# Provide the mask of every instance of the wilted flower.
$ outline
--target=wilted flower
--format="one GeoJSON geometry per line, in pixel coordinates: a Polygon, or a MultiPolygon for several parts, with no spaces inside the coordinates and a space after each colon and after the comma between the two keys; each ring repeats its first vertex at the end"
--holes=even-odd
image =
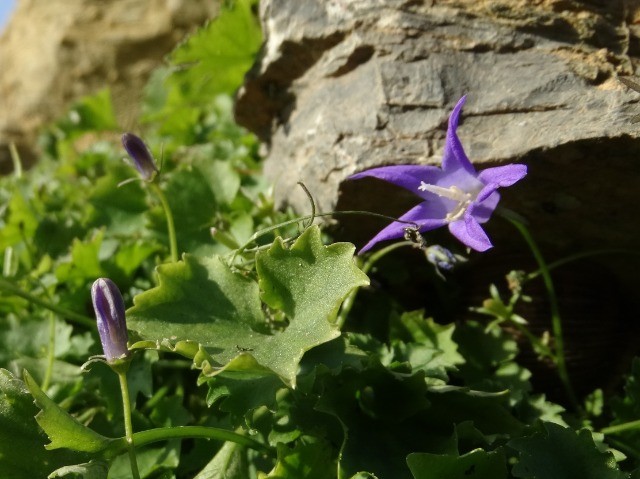
{"type": "Polygon", "coordinates": [[[131,133],[124,133],[121,140],[124,147],[128,154],[131,158],[142,179],[146,181],[152,181],[159,170],[156,165],[151,152],[141,138],[131,133]]]}
{"type": "Polygon", "coordinates": [[[121,294],[117,286],[109,278],[99,278],[93,284],[91,291],[92,301],[96,316],[98,330],[105,355],[108,362],[128,356],[129,352],[127,345],[128,337],[125,316],[125,305],[121,294]]]}
{"type": "Polygon", "coordinates": [[[382,230],[361,249],[360,253],[367,251],[379,242],[403,237],[408,222],[415,224],[420,233],[447,225],[451,233],[468,247],[478,251],[485,251],[493,246],[480,225],[488,220],[499,202],[500,196],[496,189],[514,184],[526,175],[527,169],[526,165],[515,164],[492,168],[477,172],[467,157],[456,133],[461,110],[466,98],[461,97],[450,116],[441,168],[422,165],[401,165],[376,168],[353,175],[349,179],[356,179],[368,176],[382,179],[412,191],[424,200],[399,218],[402,222],[393,222],[382,230]]]}

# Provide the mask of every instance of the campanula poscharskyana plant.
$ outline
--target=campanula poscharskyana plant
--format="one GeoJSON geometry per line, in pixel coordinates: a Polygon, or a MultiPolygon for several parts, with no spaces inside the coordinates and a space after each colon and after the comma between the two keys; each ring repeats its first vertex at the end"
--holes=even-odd
{"type": "Polygon", "coordinates": [[[456,132],[461,111],[466,99],[465,95],[456,104],[449,119],[443,158],[441,167],[422,165],[398,165],[375,168],[352,175],[349,179],[357,179],[365,177],[375,177],[389,182],[413,192],[424,200],[399,218],[402,222],[393,222],[378,233],[361,249],[359,253],[367,251],[379,242],[404,237],[408,222],[414,223],[419,232],[429,231],[446,225],[454,236],[471,249],[482,252],[493,246],[480,224],[489,220],[500,199],[497,188],[511,186],[527,174],[527,166],[520,164],[515,164],[491,168],[477,172],[466,155],[456,132]]]}
{"type": "Polygon", "coordinates": [[[154,159],[149,149],[141,138],[131,133],[123,133],[121,140],[123,146],[133,161],[135,167],[144,181],[153,181],[156,175],[159,171],[157,167],[154,159]]]}
{"type": "Polygon", "coordinates": [[[99,278],[92,285],[91,293],[93,305],[95,312],[99,334],[107,362],[111,363],[116,360],[125,358],[129,355],[129,351],[127,347],[128,336],[125,317],[125,307],[123,298],[117,286],[109,278],[99,278]]]}

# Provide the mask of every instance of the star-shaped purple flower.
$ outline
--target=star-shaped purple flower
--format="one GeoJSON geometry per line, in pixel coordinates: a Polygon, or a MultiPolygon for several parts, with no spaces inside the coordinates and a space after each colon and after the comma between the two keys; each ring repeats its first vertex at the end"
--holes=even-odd
{"type": "Polygon", "coordinates": [[[447,225],[451,233],[468,247],[477,251],[485,251],[493,246],[480,224],[489,220],[500,199],[497,188],[513,185],[527,174],[527,166],[520,164],[515,164],[491,168],[477,172],[466,155],[456,132],[461,111],[466,99],[465,95],[457,103],[450,116],[441,168],[433,166],[401,165],[375,168],[352,175],[349,179],[359,179],[367,176],[381,179],[412,191],[424,200],[399,218],[402,222],[393,222],[378,233],[361,249],[360,253],[367,251],[379,242],[404,237],[408,222],[415,223],[420,232],[431,230],[447,225]]]}

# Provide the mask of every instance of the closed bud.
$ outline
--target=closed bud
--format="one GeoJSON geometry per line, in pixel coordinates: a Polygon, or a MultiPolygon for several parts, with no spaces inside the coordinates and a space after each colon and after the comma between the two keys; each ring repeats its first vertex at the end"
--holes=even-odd
{"type": "Polygon", "coordinates": [[[122,136],[122,143],[126,151],[133,161],[135,167],[138,171],[142,179],[146,181],[152,181],[159,170],[156,165],[151,152],[141,138],[131,133],[124,133],[122,136]]]}
{"type": "Polygon", "coordinates": [[[125,316],[125,307],[123,298],[118,288],[110,279],[104,278],[99,278],[93,284],[91,291],[92,301],[96,316],[98,330],[105,355],[108,362],[127,357],[129,353],[127,346],[128,337],[125,316]]]}

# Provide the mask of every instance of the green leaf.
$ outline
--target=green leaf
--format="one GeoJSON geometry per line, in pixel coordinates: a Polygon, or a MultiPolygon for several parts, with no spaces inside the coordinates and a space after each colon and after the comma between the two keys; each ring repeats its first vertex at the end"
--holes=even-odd
{"type": "Polygon", "coordinates": [[[453,324],[445,325],[438,325],[432,318],[424,319],[422,311],[414,311],[402,315],[395,326],[395,334],[391,335],[408,338],[412,341],[407,343],[393,339],[393,346],[395,353],[394,360],[399,361],[407,361],[414,371],[423,370],[429,378],[437,378],[444,381],[448,380],[447,371],[456,371],[458,366],[466,361],[458,352],[458,345],[452,338],[456,328],[453,324]]]}
{"type": "Polygon", "coordinates": [[[407,458],[407,463],[415,479],[507,479],[507,473],[505,457],[502,451],[487,452],[481,449],[477,449],[461,456],[453,455],[443,455],[424,453],[412,453],[407,458]]]}
{"type": "Polygon", "coordinates": [[[278,458],[275,468],[265,477],[272,479],[296,479],[304,477],[306,479],[330,479],[336,475],[331,472],[336,471],[335,464],[335,460],[332,456],[332,447],[325,441],[310,436],[306,436],[299,439],[293,448],[283,444],[279,444],[277,448],[278,454],[278,458]]]}
{"type": "Polygon", "coordinates": [[[106,463],[101,461],[91,461],[87,463],[61,467],[49,475],[47,479],[56,479],[60,478],[75,479],[107,479],[108,467],[106,463]]]}
{"type": "MultiPolygon", "coordinates": [[[[324,375],[320,380],[322,393],[316,409],[337,418],[342,425],[343,435],[339,466],[341,477],[349,477],[361,471],[368,471],[382,478],[404,479],[410,477],[405,461],[407,455],[416,450],[425,450],[434,440],[434,431],[424,419],[430,407],[426,395],[427,389],[423,372],[410,376],[393,374],[375,360],[364,370],[345,369],[337,376],[324,375]]],[[[325,419],[326,428],[332,423],[325,419]]],[[[447,441],[437,440],[441,444],[447,441]]],[[[448,436],[452,433],[449,427],[448,436]]]]}
{"type": "Polygon", "coordinates": [[[104,450],[112,443],[119,440],[108,438],[99,434],[83,425],[61,408],[44,393],[26,370],[24,376],[25,382],[37,405],[42,410],[36,415],[36,420],[52,442],[45,447],[49,449],[67,448],[77,451],[92,453],[98,453],[104,450]]]}
{"type": "Polygon", "coordinates": [[[196,479],[244,479],[250,476],[247,467],[246,453],[243,447],[231,442],[226,442],[216,454],[212,460],[193,478],[196,479]]]}
{"type": "Polygon", "coordinates": [[[206,89],[206,96],[210,98],[220,93],[233,94],[242,82],[244,75],[252,65],[262,41],[262,37],[258,22],[251,10],[253,2],[249,0],[235,0],[232,7],[221,9],[221,13],[217,18],[191,37],[171,54],[172,63],[194,64],[182,74],[191,78],[201,78],[202,87],[206,89]]]}
{"type": "MultiPolygon", "coordinates": [[[[179,440],[172,440],[162,446],[156,447],[149,447],[136,451],[136,455],[140,474],[142,478],[151,477],[168,477],[160,474],[163,471],[174,469],[178,466],[180,457],[181,445],[179,440]]],[[[122,454],[114,459],[109,470],[108,479],[132,479],[130,459],[128,454],[122,454]]]]}
{"type": "Polygon", "coordinates": [[[600,452],[596,446],[590,431],[584,429],[578,432],[553,423],[543,423],[542,430],[537,432],[530,437],[514,439],[507,444],[519,452],[519,462],[514,466],[512,473],[514,477],[530,479],[626,479],[628,475],[620,471],[612,454],[600,452]]]}
{"type": "MultiPolygon", "coordinates": [[[[304,352],[338,336],[339,332],[332,322],[341,303],[353,288],[367,283],[367,277],[353,263],[353,245],[340,243],[326,247],[321,243],[319,228],[311,227],[288,250],[279,239],[269,250],[257,256],[257,267],[264,300],[273,308],[282,309],[289,319],[289,326],[283,331],[271,332],[262,312],[256,283],[238,273],[233,273],[219,257],[213,257],[208,259],[185,255],[183,262],[159,266],[158,270],[159,286],[134,298],[135,305],[128,313],[128,326],[147,342],[139,347],[150,347],[150,340],[159,345],[173,344],[177,347],[185,347],[185,341],[201,345],[210,357],[197,359],[197,365],[212,375],[225,370],[250,371],[262,375],[274,372],[294,386],[298,364],[304,352]]],[[[197,352],[192,348],[185,354],[195,357],[197,352]]]]}
{"type": "Polygon", "coordinates": [[[297,364],[305,351],[339,336],[339,331],[333,323],[340,306],[351,290],[357,287],[369,285],[368,277],[358,269],[353,260],[354,246],[348,243],[336,243],[326,247],[322,243],[318,226],[312,226],[303,233],[290,249],[286,248],[281,240],[277,239],[268,251],[257,256],[257,268],[263,301],[272,308],[282,310],[290,321],[288,328],[277,337],[284,351],[288,350],[297,357],[295,364],[288,363],[284,376],[294,381],[297,364]],[[309,337],[309,331],[313,331],[313,338],[309,337]]]}
{"type": "Polygon", "coordinates": [[[87,460],[86,456],[70,451],[49,451],[45,449],[46,436],[42,432],[34,417],[38,411],[37,407],[33,404],[33,398],[22,381],[15,378],[6,370],[0,369],[0,477],[9,479],[29,479],[46,477],[52,470],[67,464],[71,464],[87,460]]]}

